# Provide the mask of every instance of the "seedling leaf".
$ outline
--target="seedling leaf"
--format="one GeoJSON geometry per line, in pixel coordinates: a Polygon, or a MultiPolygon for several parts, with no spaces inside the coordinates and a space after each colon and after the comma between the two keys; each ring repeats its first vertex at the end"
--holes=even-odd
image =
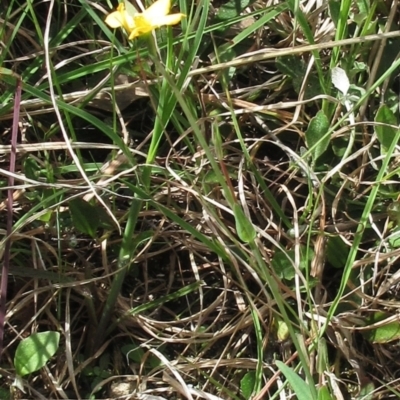
{"type": "Polygon", "coordinates": [[[229,0],[229,1],[221,6],[218,11],[216,17],[219,20],[223,21],[232,19],[240,15],[243,10],[251,4],[254,0],[229,0]]]}
{"type": "Polygon", "coordinates": [[[312,157],[314,162],[325,152],[328,146],[330,141],[330,137],[327,133],[329,129],[329,123],[328,119],[323,111],[321,109],[311,120],[305,135],[307,146],[311,151],[312,157]]]}
{"type": "Polygon", "coordinates": [[[243,242],[248,243],[254,240],[256,236],[256,231],[251,221],[247,218],[239,204],[235,204],[233,208],[234,216],[235,216],[236,228],[239,237],[243,242]]]}
{"type": "MultiPolygon", "coordinates": [[[[278,249],[272,259],[272,266],[276,274],[282,279],[288,280],[292,280],[296,275],[296,271],[291,260],[295,260],[295,254],[294,250],[288,250],[284,252],[278,249]]],[[[302,247],[301,252],[301,258],[299,267],[303,270],[306,269],[309,264],[314,256],[314,252],[311,248],[306,254],[306,249],[302,247]]]]}
{"type": "Polygon", "coordinates": [[[375,128],[376,134],[381,145],[385,152],[391,145],[396,135],[397,129],[390,125],[397,125],[396,118],[393,113],[388,106],[383,105],[379,108],[374,121],[385,125],[376,125],[375,128]]]}
{"type": "Polygon", "coordinates": [[[56,352],[59,345],[60,333],[53,331],[47,331],[45,332],[35,333],[21,341],[17,347],[14,359],[14,364],[16,372],[20,377],[34,372],[42,368],[47,362],[56,352]]]}
{"type": "Polygon", "coordinates": [[[256,378],[256,374],[255,371],[248,371],[243,377],[240,382],[240,385],[241,391],[245,399],[250,399],[251,396],[254,388],[256,378]]]}
{"type": "Polygon", "coordinates": [[[308,384],[297,375],[297,373],[287,366],[281,361],[277,360],[276,363],[277,366],[284,375],[292,387],[297,396],[298,400],[310,400],[314,398],[308,384]]]}
{"type": "MultiPolygon", "coordinates": [[[[372,329],[366,330],[364,331],[364,335],[369,342],[382,344],[391,342],[396,340],[397,342],[400,338],[400,322],[395,320],[396,321],[391,321],[385,324],[372,329]]],[[[368,323],[372,325],[372,324],[383,321],[390,315],[382,312],[376,312],[369,318],[368,323]]]]}
{"type": "MultiPolygon", "coordinates": [[[[303,61],[299,57],[294,55],[288,56],[283,56],[276,59],[276,65],[279,70],[280,71],[292,79],[293,85],[294,90],[299,94],[303,85],[304,80],[307,73],[307,67],[303,61]]],[[[323,91],[318,78],[315,74],[311,73],[308,77],[306,85],[305,90],[304,98],[308,99],[314,96],[318,95],[323,91]]]]}
{"type": "Polygon", "coordinates": [[[108,215],[103,208],[99,206],[93,205],[81,199],[77,198],[69,201],[69,207],[74,225],[79,231],[92,237],[96,237],[96,233],[97,229],[101,227],[106,228],[110,228],[112,224],[108,215]]]}
{"type": "Polygon", "coordinates": [[[318,400],[333,400],[333,398],[330,393],[328,388],[326,387],[328,386],[323,386],[318,389],[318,400]]]}

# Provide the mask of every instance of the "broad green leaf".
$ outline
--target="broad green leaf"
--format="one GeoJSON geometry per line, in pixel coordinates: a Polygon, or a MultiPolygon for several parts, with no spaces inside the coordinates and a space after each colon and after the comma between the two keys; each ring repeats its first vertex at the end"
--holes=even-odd
{"type": "MultiPolygon", "coordinates": [[[[366,329],[363,334],[366,339],[372,343],[376,343],[380,344],[387,343],[400,339],[400,322],[395,320],[387,323],[381,326],[371,329],[366,329]]],[[[378,311],[374,313],[368,320],[366,328],[370,325],[383,321],[391,316],[386,313],[378,311]]]]}
{"type": "MultiPolygon", "coordinates": [[[[135,342],[127,345],[122,346],[121,351],[124,355],[134,362],[140,365],[143,361],[145,356],[145,351],[139,346],[135,342]]],[[[161,360],[152,353],[147,356],[146,361],[146,365],[150,366],[151,368],[155,368],[161,364],[161,360]]],[[[160,352],[163,347],[159,348],[160,352]]]]}
{"type": "Polygon", "coordinates": [[[329,123],[328,119],[322,110],[317,113],[317,115],[312,118],[310,122],[307,130],[305,136],[307,146],[311,151],[312,157],[314,162],[325,152],[330,142],[330,138],[327,134],[329,127],[329,123]]]}
{"type": "Polygon", "coordinates": [[[110,220],[110,218],[104,209],[100,206],[96,205],[92,205],[80,198],[76,198],[69,202],[69,208],[75,228],[81,232],[89,235],[94,238],[96,234],[97,229],[101,227],[106,228],[112,227],[112,223],[110,220]]]}
{"type": "Polygon", "coordinates": [[[295,271],[292,260],[294,259],[294,250],[287,250],[286,254],[279,250],[275,254],[272,259],[272,266],[278,277],[282,279],[291,280],[295,277],[295,271]]]}
{"type": "Polygon", "coordinates": [[[40,169],[41,169],[36,160],[32,156],[28,156],[25,160],[23,164],[24,166],[24,172],[26,177],[33,180],[37,180],[39,176],[40,169]]]}
{"type": "Polygon", "coordinates": [[[318,400],[335,400],[335,398],[331,395],[327,386],[321,386],[318,390],[318,400]]]}
{"type": "Polygon", "coordinates": [[[256,236],[256,231],[251,221],[247,218],[239,204],[234,204],[233,209],[234,215],[235,217],[236,229],[239,237],[243,242],[248,243],[254,240],[256,236]]]}
{"type": "MultiPolygon", "coordinates": [[[[222,63],[231,61],[232,60],[237,57],[237,47],[239,46],[232,47],[231,43],[229,42],[221,45],[217,50],[217,54],[215,55],[215,59],[218,59],[218,62],[222,63]]],[[[236,67],[229,67],[231,68],[227,68],[225,72],[224,70],[225,78],[226,79],[228,83],[233,77],[236,71],[236,67]]]]}
{"type": "Polygon", "coordinates": [[[362,386],[360,391],[358,394],[358,395],[355,400],[372,400],[377,397],[374,396],[375,386],[373,382],[368,382],[362,386]]]}
{"type": "Polygon", "coordinates": [[[327,345],[325,338],[321,337],[318,341],[317,348],[318,355],[317,362],[317,372],[321,375],[323,375],[325,371],[329,370],[330,369],[327,345]]]}
{"type": "Polygon", "coordinates": [[[379,124],[375,126],[375,131],[378,139],[384,151],[388,150],[396,135],[398,129],[392,126],[387,125],[393,125],[397,126],[397,120],[395,116],[388,106],[382,105],[379,109],[377,113],[375,118],[375,122],[386,125],[379,125],[379,124]]]}
{"type": "Polygon", "coordinates": [[[346,263],[349,249],[344,242],[339,236],[331,236],[328,240],[326,248],[326,257],[329,263],[335,268],[339,269],[343,269],[346,263]]]}
{"type": "MultiPolygon", "coordinates": [[[[399,65],[388,77],[387,72],[389,68],[391,68],[396,61],[398,56],[398,50],[400,46],[400,40],[397,36],[396,38],[389,38],[386,42],[383,50],[382,55],[379,61],[379,66],[375,76],[376,80],[381,79],[382,75],[386,75],[388,79],[388,88],[393,87],[395,81],[395,77],[399,75],[400,69],[399,65]]],[[[371,22],[366,33],[367,35],[376,32],[376,30],[380,25],[379,21],[371,22]],[[372,33],[371,29],[375,29],[372,33]]],[[[392,27],[392,29],[397,30],[395,27],[398,23],[397,21],[392,27]]],[[[385,96],[385,103],[387,100],[387,93],[385,96]]]]}
{"type": "Polygon", "coordinates": [[[331,18],[335,26],[336,27],[337,27],[339,18],[340,18],[340,1],[334,0],[329,0],[328,3],[328,9],[329,15],[331,18]]]}
{"type": "Polygon", "coordinates": [[[340,137],[333,140],[332,141],[332,149],[335,155],[340,158],[346,153],[346,150],[348,146],[348,137],[340,137]]]}
{"type": "Polygon", "coordinates": [[[288,339],[290,333],[288,327],[287,323],[282,319],[277,316],[275,318],[275,322],[277,329],[277,337],[278,341],[282,342],[288,339]]]}
{"type": "Polygon", "coordinates": [[[126,345],[122,346],[121,350],[124,355],[134,362],[140,364],[142,361],[145,353],[144,352],[143,348],[136,344],[136,343],[126,345]]]}
{"type": "Polygon", "coordinates": [[[110,376],[110,372],[98,366],[95,366],[92,371],[93,375],[98,378],[105,379],[109,377],[110,376]]]}
{"type": "Polygon", "coordinates": [[[240,15],[244,9],[250,5],[255,0],[229,0],[229,1],[222,5],[219,9],[216,15],[217,20],[226,21],[232,19],[240,15]]]}
{"type": "Polygon", "coordinates": [[[388,241],[392,249],[396,249],[400,247],[400,230],[398,229],[392,233],[388,239],[388,241]]]}
{"type": "MultiPolygon", "coordinates": [[[[272,259],[272,267],[279,278],[287,280],[292,280],[295,276],[296,272],[293,266],[293,263],[295,258],[295,254],[294,250],[290,250],[283,252],[278,249],[272,259]]],[[[305,248],[301,248],[301,252],[300,269],[305,269],[315,255],[312,249],[309,249],[308,253],[308,259],[304,258],[306,253],[305,248]]]]}
{"type": "MultiPolygon", "coordinates": [[[[209,169],[211,170],[207,171],[204,177],[203,182],[207,184],[219,184],[219,178],[216,171],[209,169]]],[[[231,167],[227,167],[228,174],[231,179],[236,179],[238,178],[238,174],[236,170],[235,169],[231,167]]]]}
{"type": "MultiPolygon", "coordinates": [[[[284,74],[291,78],[293,82],[293,87],[296,93],[300,93],[300,90],[303,84],[306,74],[307,70],[307,66],[299,56],[289,55],[291,56],[284,56],[276,58],[276,65],[279,70],[284,74]]],[[[307,84],[305,88],[305,94],[304,98],[307,99],[319,95],[323,92],[321,85],[317,76],[314,72],[308,75],[307,84]]]]}
{"type": "Polygon", "coordinates": [[[14,359],[14,364],[16,372],[19,376],[23,376],[32,373],[41,369],[56,352],[59,345],[60,333],[53,331],[47,331],[45,332],[35,333],[21,341],[17,347],[14,359]]]}
{"type": "Polygon", "coordinates": [[[54,212],[55,211],[50,210],[44,214],[42,214],[38,217],[38,221],[39,220],[43,222],[47,222],[46,223],[50,221],[52,216],[53,216],[54,212]]]}
{"type": "MultiPolygon", "coordinates": [[[[0,386],[0,399],[7,400],[11,399],[11,397],[10,390],[5,388],[1,388],[0,386]]],[[[14,398],[16,398],[15,396],[14,398]]]]}
{"type": "Polygon", "coordinates": [[[356,0],[356,2],[359,13],[363,14],[367,14],[371,11],[371,7],[370,0],[356,0]]]}
{"type": "Polygon", "coordinates": [[[279,369],[284,375],[293,389],[298,399],[299,400],[313,400],[314,398],[311,390],[308,383],[301,379],[297,373],[277,359],[276,364],[279,369]]]}
{"type": "Polygon", "coordinates": [[[256,372],[254,371],[248,371],[243,377],[240,382],[240,388],[243,395],[246,400],[250,399],[251,396],[254,388],[256,377],[256,372]]]}
{"type": "Polygon", "coordinates": [[[398,225],[400,225],[400,203],[397,201],[393,201],[395,202],[390,203],[387,208],[388,217],[398,225]]]}

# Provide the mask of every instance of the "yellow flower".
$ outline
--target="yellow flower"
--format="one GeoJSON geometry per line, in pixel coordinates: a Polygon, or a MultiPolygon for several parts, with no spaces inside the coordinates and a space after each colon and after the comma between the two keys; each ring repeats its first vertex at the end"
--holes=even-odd
{"type": "Polygon", "coordinates": [[[158,0],[144,11],[142,13],[132,12],[132,10],[127,10],[124,3],[119,3],[117,10],[108,15],[105,21],[111,28],[123,27],[129,35],[129,39],[131,40],[143,34],[148,33],[157,28],[164,25],[177,25],[185,15],[181,13],[168,15],[171,8],[171,0],[158,0]]]}

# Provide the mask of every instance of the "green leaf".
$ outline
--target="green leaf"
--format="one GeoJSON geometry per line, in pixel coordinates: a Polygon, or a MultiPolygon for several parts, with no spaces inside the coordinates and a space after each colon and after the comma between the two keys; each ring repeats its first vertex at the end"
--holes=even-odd
{"type": "MultiPolygon", "coordinates": [[[[230,42],[222,44],[217,50],[218,60],[218,62],[222,63],[231,61],[232,60],[237,57],[237,46],[233,47],[231,43],[230,42]]],[[[230,79],[232,79],[236,71],[236,67],[231,67],[226,69],[226,71],[224,71],[225,76],[225,80],[226,78],[228,83],[230,79]]]]}
{"type": "Polygon", "coordinates": [[[243,395],[246,400],[250,399],[251,395],[252,395],[256,379],[256,372],[254,371],[248,371],[243,377],[240,382],[240,388],[243,395]]]}
{"type": "Polygon", "coordinates": [[[317,349],[318,356],[317,361],[316,371],[321,375],[323,375],[326,371],[330,369],[327,345],[325,338],[324,339],[323,337],[318,340],[317,349]]]}
{"type": "Polygon", "coordinates": [[[54,212],[55,211],[50,210],[44,214],[41,214],[37,219],[41,221],[46,223],[50,221],[52,216],[53,216],[54,212]]]}
{"type": "Polygon", "coordinates": [[[322,110],[317,113],[317,115],[312,118],[310,122],[307,130],[305,136],[307,146],[311,151],[312,157],[314,162],[325,152],[329,144],[330,138],[327,134],[329,127],[329,123],[328,119],[322,110]]]}
{"type": "Polygon", "coordinates": [[[328,239],[326,250],[326,256],[329,263],[335,268],[339,269],[343,269],[346,263],[349,249],[344,242],[339,236],[333,236],[328,239]]]}
{"type": "MultiPolygon", "coordinates": [[[[291,56],[284,56],[276,58],[276,65],[279,71],[291,78],[293,82],[293,87],[295,91],[299,94],[305,78],[307,71],[307,66],[299,56],[289,55],[291,56]]],[[[305,94],[304,98],[308,99],[317,95],[321,94],[323,91],[317,75],[313,73],[308,75],[307,82],[305,89],[305,94]]]]}
{"type": "Polygon", "coordinates": [[[393,231],[388,240],[389,243],[392,249],[396,249],[400,247],[400,230],[398,229],[394,231],[393,231]]]}
{"type": "Polygon", "coordinates": [[[256,236],[256,231],[251,221],[247,218],[239,204],[234,204],[233,209],[236,225],[236,229],[239,237],[243,242],[248,243],[254,240],[256,236]]]}
{"type": "Polygon", "coordinates": [[[375,130],[377,137],[384,151],[386,151],[391,145],[396,135],[398,129],[389,125],[396,125],[397,127],[397,121],[395,116],[388,106],[382,105],[379,109],[377,113],[375,118],[375,122],[384,124],[388,124],[388,125],[376,125],[375,130]]]}
{"type": "MultiPolygon", "coordinates": [[[[284,252],[278,249],[272,259],[272,267],[279,278],[287,280],[292,280],[295,276],[296,272],[293,266],[293,263],[295,258],[295,254],[294,250],[288,250],[284,252]]],[[[312,259],[314,255],[313,249],[309,249],[308,253],[306,252],[305,248],[301,248],[301,252],[300,269],[305,269],[312,259]],[[308,258],[307,260],[304,254],[308,254],[308,258]]]]}
{"type": "MultiPolygon", "coordinates": [[[[133,343],[122,346],[121,351],[124,355],[134,362],[140,364],[143,362],[145,355],[144,349],[135,343],[133,343]]],[[[149,354],[146,360],[146,364],[152,368],[155,368],[161,364],[161,360],[153,354],[149,354]]]]}
{"type": "Polygon", "coordinates": [[[331,395],[327,386],[321,386],[318,390],[318,400],[335,400],[335,398],[331,395]]]}
{"type": "Polygon", "coordinates": [[[311,400],[314,398],[308,383],[301,379],[297,373],[277,359],[276,364],[279,369],[284,375],[292,387],[297,396],[298,400],[311,400]]]}
{"type": "Polygon", "coordinates": [[[395,222],[397,224],[395,225],[400,225],[400,204],[398,201],[394,201],[388,205],[387,210],[388,216],[390,220],[395,222]]]}
{"type": "Polygon", "coordinates": [[[33,180],[37,180],[40,174],[40,167],[36,161],[32,156],[29,156],[25,159],[24,164],[24,172],[26,177],[33,180]]]}
{"type": "Polygon", "coordinates": [[[364,0],[356,0],[357,7],[360,14],[368,14],[371,10],[371,5],[369,0],[368,1],[364,0]]]}
{"type": "Polygon", "coordinates": [[[34,372],[42,368],[47,362],[56,352],[59,345],[60,333],[53,331],[47,331],[45,332],[35,333],[20,342],[16,350],[14,360],[14,364],[16,372],[20,377],[34,372]]]}
{"type": "Polygon", "coordinates": [[[281,342],[287,340],[290,334],[287,323],[282,319],[276,316],[275,319],[275,321],[277,329],[277,333],[276,333],[278,341],[281,342]]]}
{"type": "Polygon", "coordinates": [[[80,198],[76,198],[69,202],[69,208],[75,228],[81,232],[89,235],[94,238],[96,234],[97,229],[101,227],[106,228],[106,229],[112,227],[112,223],[109,216],[103,208],[97,205],[92,205],[80,198]]]}
{"type": "Polygon", "coordinates": [[[329,14],[331,18],[334,23],[335,27],[338,25],[338,21],[340,17],[340,1],[336,0],[331,0],[328,2],[328,6],[329,14]]]}
{"type": "MultiPolygon", "coordinates": [[[[380,344],[387,343],[400,339],[400,322],[395,320],[387,323],[381,326],[363,331],[363,334],[366,339],[372,343],[376,343],[380,344]]],[[[368,324],[366,328],[370,325],[383,321],[392,315],[379,311],[374,313],[368,320],[368,324]]]]}
{"type": "Polygon", "coordinates": [[[279,250],[278,250],[273,257],[272,262],[272,266],[278,277],[282,279],[291,280],[295,277],[295,270],[293,266],[292,260],[294,259],[294,250],[289,250],[285,253],[279,250]]]}
{"type": "Polygon", "coordinates": [[[346,150],[348,146],[348,141],[349,141],[347,137],[341,137],[334,139],[332,142],[332,149],[335,155],[340,158],[346,153],[346,150]]]}
{"type": "MultiPolygon", "coordinates": [[[[0,386],[0,399],[6,400],[10,400],[11,398],[10,389],[2,388],[0,386]]],[[[14,398],[16,398],[15,396],[14,398]]]]}
{"type": "Polygon", "coordinates": [[[376,388],[373,382],[366,382],[368,383],[364,383],[358,395],[355,399],[356,400],[372,400],[377,397],[375,397],[374,392],[376,388]]]}
{"type": "Polygon", "coordinates": [[[240,15],[243,10],[251,4],[255,0],[229,0],[229,1],[221,6],[218,11],[216,15],[217,20],[226,21],[232,19],[240,15]]]}
{"type": "Polygon", "coordinates": [[[144,356],[144,351],[140,346],[135,343],[131,344],[130,344],[122,346],[121,350],[124,355],[134,362],[139,364],[141,363],[144,356]]]}
{"type": "MultiPolygon", "coordinates": [[[[219,184],[219,178],[215,170],[209,169],[211,170],[207,171],[204,177],[203,182],[206,184],[219,184]]],[[[227,169],[230,178],[233,179],[238,179],[238,174],[236,170],[228,166],[227,169]]]]}

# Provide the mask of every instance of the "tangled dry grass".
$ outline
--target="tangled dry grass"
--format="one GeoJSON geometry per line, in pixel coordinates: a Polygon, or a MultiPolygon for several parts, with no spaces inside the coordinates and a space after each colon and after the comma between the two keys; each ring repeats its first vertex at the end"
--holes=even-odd
{"type": "MultiPolygon", "coordinates": [[[[19,341],[37,331],[57,331],[63,334],[59,350],[43,369],[24,378],[25,394],[14,388],[13,398],[48,398],[249,399],[254,385],[253,400],[294,397],[274,360],[281,360],[309,381],[310,386],[329,389],[329,398],[348,399],[396,398],[398,394],[398,256],[397,238],[398,145],[382,151],[382,139],[376,132],[376,112],[383,102],[395,110],[397,67],[386,78],[380,66],[397,58],[384,52],[390,36],[398,44],[399,32],[390,25],[399,14],[396,0],[357,25],[358,2],[351,2],[351,13],[345,18],[354,35],[343,36],[339,47],[336,32],[338,26],[326,1],[302,1],[297,15],[286,2],[254,1],[228,20],[212,19],[224,5],[214,1],[195,61],[179,93],[196,119],[193,125],[180,101],[176,101],[170,118],[160,115],[175,92],[165,89],[154,63],[148,62],[142,46],[122,54],[118,42],[109,41],[98,20],[108,11],[103,4],[59,3],[48,20],[49,3],[30,4],[31,16],[16,24],[26,4],[6,3],[7,14],[1,15],[4,67],[21,75],[24,89],[13,195],[13,233],[3,356],[1,366],[3,397],[14,379],[13,356],[19,341]],[[351,62],[359,69],[350,77],[355,88],[350,111],[330,82],[330,61],[337,56],[349,73],[351,62]],[[323,109],[329,117],[329,142],[320,160],[314,160],[307,132],[314,117],[323,109]],[[221,178],[257,234],[255,240],[241,240],[237,215],[221,182],[221,178]],[[118,275],[125,274],[104,330],[99,328],[118,275]],[[148,162],[156,125],[165,123],[149,175],[148,162]],[[43,47],[37,35],[48,28],[54,33],[51,46],[43,47]],[[381,326],[392,326],[394,334],[379,341],[376,335],[381,326]],[[131,204],[138,204],[132,236],[124,236],[131,222],[131,204]],[[384,35],[371,27],[378,16],[385,16],[384,35]],[[121,267],[120,248],[133,249],[121,267]],[[265,18],[253,32],[248,28],[265,18]],[[299,16],[306,18],[307,32],[299,16]],[[195,134],[199,130],[207,146],[195,134]],[[57,41],[59,31],[67,38],[57,41]],[[374,320],[379,310],[383,318],[374,320]]],[[[13,81],[4,77],[2,85],[1,129],[2,234],[6,237],[7,184],[13,102],[13,81]]],[[[175,48],[186,46],[181,40],[175,48]]]]}

